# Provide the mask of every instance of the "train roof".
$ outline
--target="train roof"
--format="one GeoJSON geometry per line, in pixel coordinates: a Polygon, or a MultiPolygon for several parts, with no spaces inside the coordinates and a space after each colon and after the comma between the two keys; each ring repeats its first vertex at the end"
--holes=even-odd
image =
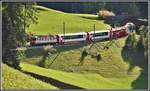
{"type": "Polygon", "coordinates": [[[38,36],[34,36],[36,35],[32,36],[30,37],[32,38],[38,38],[38,36]]]}
{"type": "MultiPolygon", "coordinates": [[[[66,33],[65,36],[72,35],[86,35],[86,32],[82,32],[78,33],[66,33]]],[[[59,36],[63,36],[65,34],[58,34],[59,36]]]]}
{"type": "Polygon", "coordinates": [[[112,28],[112,31],[116,31],[124,29],[127,29],[124,27],[118,27],[116,28],[112,28]]]}
{"type": "MultiPolygon", "coordinates": [[[[105,32],[109,32],[109,30],[95,30],[95,33],[105,32]]],[[[90,33],[94,33],[94,31],[90,31],[92,32],[88,32],[90,33]]]]}

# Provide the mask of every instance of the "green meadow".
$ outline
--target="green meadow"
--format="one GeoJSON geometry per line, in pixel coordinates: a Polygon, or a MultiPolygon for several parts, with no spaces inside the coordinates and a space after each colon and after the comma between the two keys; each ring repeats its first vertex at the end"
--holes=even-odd
{"type": "Polygon", "coordinates": [[[135,77],[131,77],[117,78],[119,79],[115,78],[106,78],[101,76],[101,75],[94,73],[82,73],[82,74],[70,72],[56,71],[58,70],[47,69],[35,66],[36,65],[25,64],[27,63],[23,63],[21,64],[22,70],[33,73],[39,75],[45,76],[46,77],[55,79],[60,81],[66,83],[76,86],[86,89],[128,89],[132,88],[131,85],[131,83],[135,77]]]}
{"type": "Polygon", "coordinates": [[[93,27],[94,23],[96,25],[96,29],[105,29],[109,28],[109,25],[103,23],[103,21],[95,20],[91,19],[87,19],[87,18],[92,17],[96,17],[95,15],[85,14],[86,15],[82,14],[74,14],[66,13],[58,11],[51,9],[47,9],[46,7],[46,9],[40,6],[34,6],[40,10],[40,11],[38,15],[38,24],[31,24],[29,28],[28,27],[27,32],[29,32],[37,34],[59,34],[63,33],[63,22],[65,22],[65,29],[66,33],[82,32],[93,31],[93,27]]]}

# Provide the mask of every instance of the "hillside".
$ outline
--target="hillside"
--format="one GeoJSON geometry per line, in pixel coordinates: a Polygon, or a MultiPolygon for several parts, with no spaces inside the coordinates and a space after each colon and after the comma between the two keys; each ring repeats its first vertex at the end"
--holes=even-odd
{"type": "MultiPolygon", "coordinates": [[[[93,89],[100,90],[121,90],[144,89],[148,89],[148,63],[147,59],[148,53],[146,50],[148,50],[148,45],[147,47],[148,40],[147,36],[148,28],[147,26],[143,26],[139,29],[135,31],[128,31],[130,33],[127,37],[100,42],[87,43],[87,41],[85,41],[78,43],[77,42],[69,43],[69,45],[63,44],[54,43],[54,45],[39,46],[39,45],[32,46],[28,46],[31,42],[36,43],[35,39],[47,41],[47,37],[45,35],[42,39],[37,36],[32,36],[32,34],[47,35],[47,34],[51,35],[60,34],[64,33],[63,29],[67,33],[72,33],[93,31],[94,29],[99,30],[108,30],[112,28],[107,23],[100,19],[105,19],[106,18],[101,18],[95,13],[105,9],[109,10],[110,13],[102,12],[102,17],[109,16],[112,11],[115,15],[122,14],[129,14],[133,13],[136,15],[140,14],[144,14],[137,9],[139,8],[140,10],[144,9],[139,3],[137,8],[136,4],[132,4],[128,5],[124,4],[122,7],[118,6],[111,5],[104,3],[93,3],[93,5],[90,5],[86,2],[83,7],[79,6],[76,7],[72,4],[66,4],[65,6],[61,3],[63,8],[70,7],[71,12],[66,11],[62,12],[61,9],[54,9],[38,6],[38,3],[17,3],[10,4],[12,3],[3,3],[2,9],[3,21],[3,49],[2,53],[3,57],[2,64],[2,88],[5,90],[14,90],[25,89],[31,90],[36,89],[40,90],[45,89],[45,90],[72,89],[93,89]],[[77,13],[75,10],[81,11],[79,10],[86,11],[83,13],[77,13]],[[90,6],[96,9],[98,10],[90,10],[90,6]],[[22,68],[19,70],[12,68],[22,68]],[[129,7],[133,5],[135,7],[129,7]],[[116,13],[116,9],[118,13],[116,13]]],[[[109,36],[114,35],[112,36],[118,35],[118,33],[114,33],[109,36]]],[[[71,38],[76,38],[76,36],[71,36],[71,38]]],[[[132,28],[135,28],[130,26],[129,30],[132,28]]],[[[119,24],[116,22],[118,26],[119,24]]]]}
{"type": "MultiPolygon", "coordinates": [[[[44,58],[44,48],[30,49],[26,50],[26,56],[29,57],[23,61],[37,65],[38,65],[42,63],[46,68],[50,68],[58,70],[73,72],[91,72],[98,73],[105,77],[121,77],[128,76],[128,72],[127,71],[130,65],[126,63],[121,54],[122,48],[124,45],[125,38],[124,38],[122,39],[117,40],[117,42],[120,46],[120,48],[113,43],[113,44],[108,50],[104,50],[100,49],[102,48],[108,43],[106,42],[102,43],[98,43],[92,47],[91,52],[97,52],[101,53],[103,59],[99,62],[97,62],[95,58],[92,58],[89,54],[84,60],[84,65],[82,66],[78,66],[79,61],[81,52],[80,51],[84,48],[79,46],[77,46],[71,47],[73,46],[67,47],[53,47],[60,52],[60,54],[52,63],[52,61],[58,53],[50,55],[50,56],[44,59],[41,58],[44,58]],[[96,47],[100,47],[98,49],[98,51],[96,47]]],[[[103,23],[102,21],[90,19],[92,18],[96,18],[96,16],[95,15],[85,14],[79,14],[65,13],[63,12],[50,9],[40,6],[34,6],[39,9],[40,13],[38,21],[39,23],[36,25],[32,24],[28,30],[28,32],[31,32],[37,34],[46,34],[50,32],[55,34],[62,33],[62,21],[68,21],[68,25],[69,23],[72,25],[69,25],[70,29],[67,29],[67,26],[66,28],[66,32],[72,32],[91,31],[93,27],[92,27],[94,23],[96,24],[96,28],[101,29],[108,29],[109,25],[103,23]],[[91,30],[89,30],[89,26],[91,26],[91,30]],[[50,21],[47,20],[52,20],[50,21]]],[[[136,67],[134,71],[133,69],[133,74],[137,74],[138,72],[136,67]]],[[[90,47],[90,45],[83,47],[86,48],[90,47]]]]}
{"type": "Polygon", "coordinates": [[[60,70],[70,72],[84,73],[88,72],[93,73],[97,73],[103,76],[104,77],[108,77],[117,78],[126,77],[130,75],[135,75],[139,74],[139,67],[135,67],[130,74],[128,74],[128,70],[130,66],[130,64],[126,63],[121,54],[122,54],[122,47],[124,46],[124,42],[125,38],[124,38],[116,41],[117,45],[114,43],[110,46],[108,50],[103,50],[104,46],[108,43],[107,42],[103,42],[97,43],[93,46],[89,52],[94,54],[95,52],[101,53],[102,59],[98,62],[95,57],[94,59],[91,55],[89,55],[82,61],[84,62],[83,65],[78,65],[80,62],[81,54],[81,50],[85,49],[83,48],[88,48],[92,45],[80,46],[58,46],[51,47],[56,50],[58,51],[54,54],[51,54],[47,56],[44,55],[44,54],[46,47],[36,48],[31,49],[27,49],[25,52],[27,59],[24,59],[23,62],[25,62],[36,65],[41,65],[42,67],[55,69],[56,70],[60,70]],[[54,57],[58,56],[57,57],[57,58],[54,57]]]}
{"type": "Polygon", "coordinates": [[[20,72],[20,71],[14,69],[10,67],[5,64],[2,64],[2,73],[3,71],[2,78],[2,87],[4,90],[11,89],[59,89],[56,87],[51,85],[38,80],[30,76],[20,72]]]}
{"type": "MultiPolygon", "coordinates": [[[[46,46],[35,48],[28,48],[21,52],[26,55],[24,56],[26,57],[21,57],[21,64],[22,70],[26,73],[39,80],[43,80],[50,84],[51,86],[51,84],[61,89],[75,88],[79,89],[130,89],[134,88],[133,84],[140,75],[141,73],[141,68],[137,66],[135,66],[129,73],[129,70],[131,66],[130,64],[125,61],[127,61],[123,56],[123,46],[124,48],[126,38],[122,38],[113,42],[112,45],[108,46],[108,49],[103,49],[109,42],[110,41],[104,42],[98,42],[94,44],[90,50],[88,50],[89,54],[82,60],[83,64],[79,65],[81,61],[81,51],[84,49],[89,49],[91,45],[91,44],[80,45],[70,46],[46,46]],[[53,49],[57,52],[53,53],[46,54],[47,48],[48,48],[53,49]],[[100,53],[102,58],[98,61],[94,55],[97,53],[100,53]]],[[[92,31],[93,29],[93,24],[96,24],[96,29],[106,29],[110,28],[110,26],[106,24],[105,24],[101,21],[97,20],[97,16],[88,14],[78,14],[66,13],[54,10],[39,6],[35,6],[40,12],[38,18],[38,24],[33,24],[28,28],[27,32],[29,32],[37,34],[58,34],[62,33],[63,26],[62,23],[66,21],[66,31],[67,33],[76,32],[80,32],[85,31],[83,32],[92,31]]],[[[142,80],[145,85],[145,79],[142,79],[142,80]]]]}
{"type": "Polygon", "coordinates": [[[65,22],[66,26],[66,33],[77,32],[88,31],[92,31],[93,29],[93,24],[96,24],[96,29],[104,29],[109,28],[109,25],[103,23],[103,21],[100,21],[95,19],[91,19],[92,18],[90,17],[95,18],[98,16],[87,14],[74,14],[66,13],[59,11],[55,11],[57,10],[50,9],[40,6],[34,6],[39,10],[38,17],[38,24],[31,24],[29,28],[28,27],[27,32],[29,32],[37,34],[54,34],[63,33],[63,22],[65,22]],[[89,17],[90,19],[88,19],[89,17]]]}
{"type": "Polygon", "coordinates": [[[131,82],[136,78],[132,77],[118,78],[119,79],[113,78],[105,78],[101,76],[98,74],[85,73],[81,74],[75,73],[65,72],[49,69],[47,69],[43,68],[28,64],[24,63],[22,63],[21,66],[23,71],[29,72],[28,73],[33,75],[33,73],[35,77],[35,74],[37,78],[37,75],[39,79],[42,78],[49,79],[53,79],[53,82],[56,82],[55,80],[57,80],[57,84],[58,86],[62,81],[65,84],[69,84],[75,87],[74,88],[76,87],[77,90],[77,88],[88,89],[129,89],[133,88],[131,86],[131,82]],[[123,83],[125,84],[122,84],[123,83]]]}
{"type": "MultiPolygon", "coordinates": [[[[80,80],[84,79],[82,74],[90,74],[91,77],[92,75],[91,81],[93,77],[93,79],[97,79],[97,76],[91,74],[96,74],[101,76],[101,77],[105,79],[105,81],[101,79],[101,80],[93,82],[92,84],[98,84],[103,82],[107,84],[108,84],[106,80],[106,79],[117,83],[126,83],[121,81],[124,79],[129,79],[124,87],[120,86],[116,87],[116,86],[105,85],[102,87],[99,85],[93,85],[89,84],[92,82],[87,82],[88,86],[82,85],[83,83],[77,81],[77,79],[73,82],[69,79],[65,79],[65,80],[60,77],[60,78],[55,75],[51,75],[52,78],[66,82],[69,84],[77,85],[77,86],[85,88],[95,88],[93,87],[104,89],[108,89],[108,87],[116,89],[123,88],[131,89],[132,88],[132,83],[133,83],[135,79],[137,79],[140,74],[140,68],[136,65],[129,73],[130,64],[126,62],[127,60],[123,58],[122,52],[125,42],[126,38],[122,38],[117,40],[109,46],[109,49],[103,50],[103,49],[107,44],[109,42],[99,42],[95,44],[94,45],[89,52],[93,54],[97,52],[101,54],[102,58],[100,61],[97,61],[96,58],[91,55],[87,55],[84,59],[83,61],[83,65],[79,65],[81,56],[81,52],[84,48],[88,48],[92,45],[74,46],[54,46],[50,47],[58,51],[54,54],[44,55],[46,47],[35,48],[27,49],[25,52],[27,58],[25,58],[21,61],[23,62],[31,64],[52,70],[52,69],[61,71],[66,72],[70,72],[73,74],[78,74],[82,75],[80,80]]],[[[45,34],[50,33],[55,34],[62,33],[62,23],[63,21],[67,21],[66,26],[66,32],[72,32],[91,31],[93,28],[93,24],[96,24],[96,29],[108,29],[109,25],[103,23],[103,21],[100,21],[96,20],[97,16],[88,14],[78,14],[66,13],[46,8],[39,6],[35,6],[40,10],[38,23],[39,24],[35,25],[32,24],[28,30],[28,32],[31,32],[37,34],[45,34]],[[50,21],[48,23],[48,20],[52,20],[50,21]]],[[[32,72],[39,75],[43,75],[47,77],[50,77],[47,75],[42,73],[30,71],[30,67],[29,69],[24,69],[30,72],[32,72]]]]}

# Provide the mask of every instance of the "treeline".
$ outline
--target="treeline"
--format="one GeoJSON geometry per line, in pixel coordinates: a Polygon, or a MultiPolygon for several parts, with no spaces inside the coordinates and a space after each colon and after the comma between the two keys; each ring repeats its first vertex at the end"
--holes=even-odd
{"type": "Polygon", "coordinates": [[[139,16],[143,18],[147,18],[148,16],[148,3],[144,2],[60,2],[62,3],[58,2],[47,2],[43,3],[45,2],[40,3],[39,1],[38,5],[40,5],[50,8],[63,11],[65,12],[76,13],[82,13],[97,14],[98,11],[101,10],[105,9],[113,12],[118,15],[119,14],[125,13],[127,14],[139,16]]]}

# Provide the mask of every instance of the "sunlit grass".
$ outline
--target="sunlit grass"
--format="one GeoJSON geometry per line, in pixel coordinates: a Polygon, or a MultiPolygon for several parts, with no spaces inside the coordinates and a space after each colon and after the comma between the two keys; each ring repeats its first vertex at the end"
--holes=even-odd
{"type": "Polygon", "coordinates": [[[119,79],[113,78],[115,79],[111,78],[105,78],[99,75],[100,74],[90,73],[85,73],[81,74],[77,73],[64,72],[50,69],[47,69],[35,66],[36,65],[32,65],[25,63],[21,63],[22,70],[36,74],[55,79],[60,81],[66,83],[76,86],[81,87],[87,89],[129,89],[133,88],[131,86],[131,82],[137,77],[133,77],[117,78],[119,79]]]}
{"type": "Polygon", "coordinates": [[[5,64],[2,64],[2,73],[3,71],[2,76],[2,87],[4,90],[8,89],[6,90],[21,89],[58,89],[58,88],[49,84],[43,82],[30,76],[23,73],[10,67],[5,64]]]}
{"type": "Polygon", "coordinates": [[[89,31],[93,31],[93,25],[96,24],[96,29],[108,29],[110,26],[106,24],[103,23],[103,21],[90,19],[87,19],[83,17],[80,16],[93,17],[95,18],[95,15],[86,14],[84,15],[85,14],[80,15],[82,14],[77,15],[66,13],[54,10],[45,8],[40,6],[36,6],[39,8],[44,10],[39,10],[40,12],[38,16],[38,21],[37,19],[38,24],[31,24],[29,28],[28,30],[27,28],[27,32],[29,32],[37,34],[59,34],[63,33],[63,22],[65,22],[66,28],[66,33],[77,32],[81,32],[85,31],[85,32],[89,31]]]}

